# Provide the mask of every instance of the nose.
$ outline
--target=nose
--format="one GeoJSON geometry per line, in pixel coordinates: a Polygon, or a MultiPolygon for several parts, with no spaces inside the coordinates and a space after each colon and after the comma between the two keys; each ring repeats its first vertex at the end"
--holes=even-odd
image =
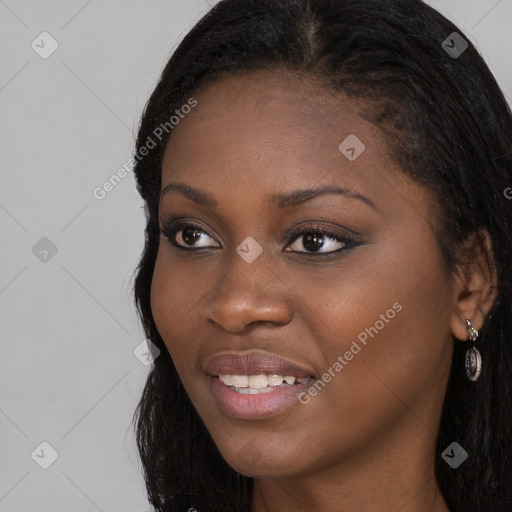
{"type": "Polygon", "coordinates": [[[272,255],[263,253],[252,263],[248,263],[236,253],[226,262],[227,268],[220,276],[205,301],[205,313],[208,321],[215,324],[232,333],[239,333],[244,331],[254,324],[266,324],[285,325],[290,321],[293,315],[288,299],[290,285],[284,282],[279,276],[276,269],[271,264],[272,255]]]}

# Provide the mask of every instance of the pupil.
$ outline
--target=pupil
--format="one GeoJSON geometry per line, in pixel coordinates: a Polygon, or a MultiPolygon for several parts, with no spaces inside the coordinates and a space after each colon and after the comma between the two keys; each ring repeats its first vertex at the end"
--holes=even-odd
{"type": "Polygon", "coordinates": [[[309,233],[304,235],[304,239],[303,246],[309,251],[314,251],[320,249],[324,244],[323,235],[319,235],[315,233],[309,233]]]}
{"type": "Polygon", "coordinates": [[[187,228],[183,230],[183,234],[182,236],[184,241],[188,244],[193,245],[200,237],[200,231],[195,228],[187,228]],[[190,232],[194,233],[193,235],[189,236],[188,234],[192,233],[190,232]]]}

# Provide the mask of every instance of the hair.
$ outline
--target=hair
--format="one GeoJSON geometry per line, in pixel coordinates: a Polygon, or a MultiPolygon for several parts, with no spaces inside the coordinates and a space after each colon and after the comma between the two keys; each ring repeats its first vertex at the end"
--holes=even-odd
{"type": "Polygon", "coordinates": [[[155,129],[163,124],[198,91],[222,77],[242,75],[261,70],[296,73],[361,104],[364,117],[383,131],[391,154],[403,173],[431,191],[437,205],[436,237],[446,268],[453,272],[464,261],[463,242],[483,229],[489,232],[498,284],[497,297],[477,340],[484,364],[480,380],[470,383],[464,373],[465,343],[454,343],[453,358],[437,440],[435,469],[437,481],[451,512],[510,512],[512,508],[512,339],[512,203],[505,192],[512,184],[512,115],[503,94],[478,51],[466,37],[468,48],[457,58],[450,56],[441,44],[453,32],[463,33],[451,22],[420,0],[221,0],[192,28],[175,50],[143,112],[136,144],[137,155],[151,138],[156,145],[144,158],[138,158],[134,169],[138,190],[144,200],[146,217],[145,246],[136,273],[134,288],[136,306],[146,334],[161,352],[149,374],[133,418],[149,501],[157,511],[185,511],[190,507],[209,512],[249,512],[254,479],[238,473],[225,462],[189,398],[154,321],[150,303],[150,290],[159,241],[158,211],[163,153],[172,131],[155,138],[155,129]],[[441,458],[441,452],[455,440],[469,453],[469,460],[454,470],[441,458]]]}

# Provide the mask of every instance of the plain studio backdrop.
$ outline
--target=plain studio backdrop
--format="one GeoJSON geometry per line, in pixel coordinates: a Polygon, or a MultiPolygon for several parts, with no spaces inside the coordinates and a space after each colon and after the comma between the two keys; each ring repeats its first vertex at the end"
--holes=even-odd
{"type": "MultiPolygon", "coordinates": [[[[0,385],[0,512],[117,512],[145,512],[149,509],[130,421],[150,368],[142,330],[137,321],[131,293],[132,279],[143,245],[144,213],[131,171],[114,186],[104,185],[131,157],[140,114],[172,51],[186,33],[214,2],[206,0],[52,0],[0,0],[0,107],[1,149],[0,227],[2,232],[0,286],[1,330],[0,385]]],[[[510,63],[512,4],[511,0],[429,0],[432,4],[461,28],[480,51],[508,98],[512,98],[512,67],[510,63]]]]}

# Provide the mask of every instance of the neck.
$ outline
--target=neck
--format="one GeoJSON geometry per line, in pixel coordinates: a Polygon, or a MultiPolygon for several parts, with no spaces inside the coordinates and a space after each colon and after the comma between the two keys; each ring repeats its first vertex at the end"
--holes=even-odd
{"type": "Polygon", "coordinates": [[[385,443],[378,446],[369,446],[351,457],[345,458],[343,463],[332,464],[304,475],[282,478],[255,478],[251,512],[298,512],[316,510],[328,510],[332,512],[346,512],[354,510],[361,512],[374,512],[378,508],[379,512],[403,511],[412,512],[450,512],[437,483],[434,470],[434,446],[410,435],[408,440],[398,435],[394,441],[388,439],[385,443]],[[406,456],[413,452],[415,457],[406,456]]]}

